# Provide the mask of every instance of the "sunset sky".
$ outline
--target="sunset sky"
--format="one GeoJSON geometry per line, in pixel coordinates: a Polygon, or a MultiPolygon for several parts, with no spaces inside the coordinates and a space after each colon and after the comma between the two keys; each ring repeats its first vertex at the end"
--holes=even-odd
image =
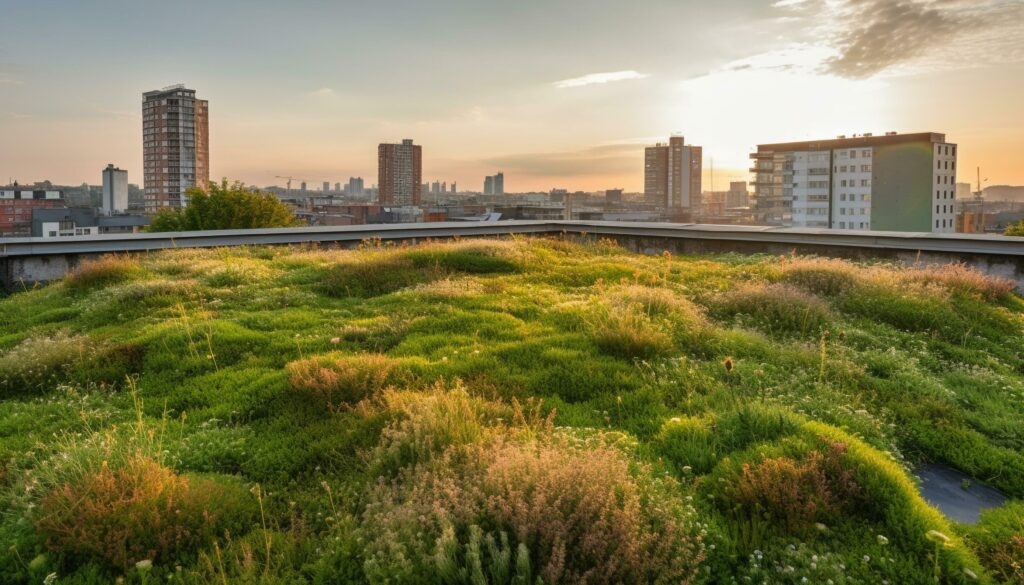
{"type": "Polygon", "coordinates": [[[1024,0],[715,0],[507,0],[290,1],[0,0],[0,183],[48,179],[61,183],[100,182],[100,170],[109,162],[128,169],[130,182],[141,183],[141,92],[182,82],[210,101],[211,174],[261,185],[284,184],[275,175],[344,183],[351,174],[376,183],[376,144],[411,137],[424,148],[424,180],[456,180],[463,189],[482,189],[483,175],[504,170],[507,191],[622,188],[641,191],[643,146],[677,132],[704,148],[706,172],[714,159],[716,189],[726,189],[728,180],[747,180],[748,155],[756,144],[864,133],[937,131],[960,146],[960,166],[972,182],[978,164],[990,184],[1024,184],[1024,0]]]}

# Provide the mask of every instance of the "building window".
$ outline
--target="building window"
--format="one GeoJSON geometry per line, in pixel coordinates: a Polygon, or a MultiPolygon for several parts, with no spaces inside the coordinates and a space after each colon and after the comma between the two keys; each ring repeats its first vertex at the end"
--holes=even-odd
{"type": "Polygon", "coordinates": [[[846,227],[846,223],[844,222],[840,222],[839,225],[840,229],[845,229],[846,227]]]}

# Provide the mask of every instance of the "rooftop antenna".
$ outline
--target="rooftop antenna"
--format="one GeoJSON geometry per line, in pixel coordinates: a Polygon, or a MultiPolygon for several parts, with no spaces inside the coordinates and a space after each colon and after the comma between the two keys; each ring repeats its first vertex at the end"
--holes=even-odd
{"type": "MultiPolygon", "coordinates": [[[[979,231],[985,231],[985,204],[982,187],[982,181],[980,177],[980,165],[976,169],[976,184],[975,201],[979,203],[981,212],[980,215],[980,227],[979,231]]],[[[986,177],[985,182],[989,181],[986,177]]]]}

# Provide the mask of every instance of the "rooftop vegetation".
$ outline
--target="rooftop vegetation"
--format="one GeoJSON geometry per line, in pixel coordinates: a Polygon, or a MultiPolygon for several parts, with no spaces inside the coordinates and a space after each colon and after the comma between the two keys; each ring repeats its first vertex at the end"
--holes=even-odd
{"type": "Polygon", "coordinates": [[[303,247],[186,249],[86,261],[63,281],[0,300],[0,583],[441,583],[458,584],[655,583],[1023,583],[1024,577],[1024,303],[1011,284],[958,266],[906,268],[808,257],[636,255],[606,241],[514,238],[338,250],[303,247]],[[971,527],[952,523],[922,500],[911,469],[922,462],[943,462],[1004,491],[1012,500],[971,527]]]}

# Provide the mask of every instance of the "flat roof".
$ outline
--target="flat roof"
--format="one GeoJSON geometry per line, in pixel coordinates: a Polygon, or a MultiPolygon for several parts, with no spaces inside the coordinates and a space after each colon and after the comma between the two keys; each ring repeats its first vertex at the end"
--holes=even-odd
{"type": "Polygon", "coordinates": [[[945,134],[933,132],[861,136],[818,140],[792,142],[784,143],[758,144],[758,152],[785,151],[828,150],[839,148],[850,148],[896,144],[911,142],[945,143],[945,134]]]}
{"type": "Polygon", "coordinates": [[[179,92],[187,92],[195,94],[196,90],[186,88],[184,85],[175,85],[156,90],[148,91],[143,93],[143,97],[151,97],[166,94],[171,94],[179,92]]]}

